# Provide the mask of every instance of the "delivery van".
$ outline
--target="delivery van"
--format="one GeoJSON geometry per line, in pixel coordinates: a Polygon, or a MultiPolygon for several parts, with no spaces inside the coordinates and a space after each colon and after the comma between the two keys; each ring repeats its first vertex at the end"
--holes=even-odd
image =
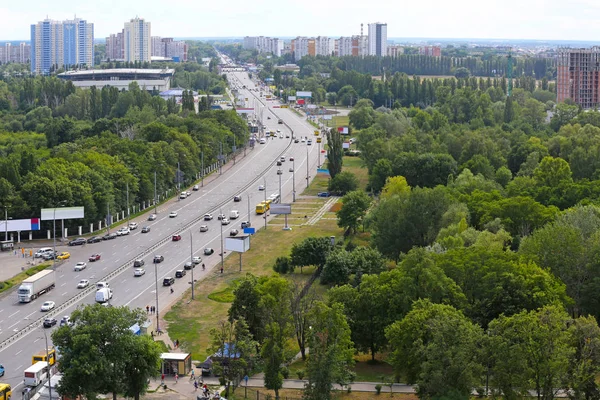
{"type": "Polygon", "coordinates": [[[96,302],[101,304],[109,302],[109,301],[113,296],[113,294],[112,289],[108,288],[102,288],[97,291],[96,294],[95,300],[96,302]]]}
{"type": "Polygon", "coordinates": [[[232,210],[230,213],[230,219],[235,219],[239,218],[239,216],[240,214],[238,210],[232,210]]]}

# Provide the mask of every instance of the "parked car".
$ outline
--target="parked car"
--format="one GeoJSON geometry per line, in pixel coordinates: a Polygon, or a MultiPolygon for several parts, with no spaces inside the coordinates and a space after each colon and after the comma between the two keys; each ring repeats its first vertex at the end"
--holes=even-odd
{"type": "Polygon", "coordinates": [[[74,271],[81,271],[85,269],[86,269],[87,265],[85,262],[77,262],[75,266],[74,267],[74,271]]]}
{"type": "Polygon", "coordinates": [[[145,274],[145,269],[143,268],[136,268],[134,271],[134,277],[140,277],[145,274]]]}
{"type": "Polygon", "coordinates": [[[173,277],[167,277],[163,279],[163,286],[170,286],[174,284],[175,280],[173,277]]]}
{"type": "Polygon", "coordinates": [[[88,239],[87,238],[87,243],[89,244],[93,243],[97,243],[103,240],[101,236],[94,236],[88,239]]]}
{"type": "Polygon", "coordinates": [[[117,234],[113,232],[114,233],[110,233],[103,236],[103,240],[111,240],[116,238],[117,236],[117,234]]]}
{"type": "Polygon", "coordinates": [[[87,243],[87,240],[84,238],[79,238],[72,240],[68,242],[69,247],[70,246],[74,246],[83,245],[87,243]]]}
{"type": "Polygon", "coordinates": [[[186,275],[186,271],[184,270],[177,270],[175,276],[177,278],[181,278],[186,275]]]}
{"type": "Polygon", "coordinates": [[[296,138],[295,140],[294,138],[294,143],[299,143],[300,141],[300,140],[296,138]]]}
{"type": "Polygon", "coordinates": [[[77,287],[78,289],[82,289],[87,287],[88,286],[89,286],[90,281],[87,279],[82,279],[78,282],[77,287]]]}
{"type": "Polygon", "coordinates": [[[145,261],[142,259],[135,259],[133,265],[134,268],[141,267],[145,265],[145,261]]]}
{"type": "Polygon", "coordinates": [[[199,190],[199,186],[198,185],[194,185],[193,187],[193,191],[198,191],[199,190]]]}
{"type": "Polygon", "coordinates": [[[282,162],[278,160],[276,164],[277,166],[281,166],[282,164],[282,162]]]}
{"type": "Polygon", "coordinates": [[[206,225],[201,225],[200,228],[200,232],[207,232],[208,230],[208,226],[206,225]]]}
{"type": "Polygon", "coordinates": [[[150,214],[148,218],[148,221],[153,221],[157,219],[157,215],[155,214],[150,214]]]}
{"type": "Polygon", "coordinates": [[[51,327],[56,325],[57,323],[57,322],[56,318],[50,317],[48,317],[44,319],[43,323],[43,327],[46,328],[51,328],[51,327]]]}
{"type": "Polygon", "coordinates": [[[101,255],[99,254],[94,254],[89,257],[88,261],[93,262],[97,261],[101,259],[101,255]]]}
{"type": "Polygon", "coordinates": [[[209,249],[208,247],[204,249],[204,255],[212,255],[214,253],[214,249],[210,248],[209,249]]]}
{"type": "Polygon", "coordinates": [[[117,232],[117,236],[122,236],[131,234],[130,233],[130,229],[127,227],[121,227],[117,232]]]}
{"type": "Polygon", "coordinates": [[[263,191],[265,190],[265,186],[263,185],[259,185],[258,189],[259,191],[263,191]]]}
{"type": "Polygon", "coordinates": [[[204,220],[207,221],[209,221],[213,219],[213,215],[211,214],[205,214],[204,216],[204,220]]]}
{"type": "Polygon", "coordinates": [[[217,220],[224,220],[222,219],[226,218],[225,214],[221,214],[223,213],[219,214],[217,218],[219,219],[217,220]]]}
{"type": "Polygon", "coordinates": [[[164,256],[160,255],[155,255],[153,259],[153,263],[160,263],[164,261],[164,256]]]}
{"type": "Polygon", "coordinates": [[[42,304],[41,309],[42,312],[46,312],[51,310],[55,308],[55,302],[53,301],[47,301],[42,304]]]}
{"type": "Polygon", "coordinates": [[[181,235],[179,234],[174,235],[172,237],[172,241],[177,241],[181,240],[181,235]]]}
{"type": "Polygon", "coordinates": [[[151,228],[148,226],[144,226],[141,231],[141,233],[146,233],[150,232],[151,228]]]}
{"type": "Polygon", "coordinates": [[[176,211],[172,211],[171,213],[170,211],[169,218],[173,218],[177,217],[178,213],[176,211]]]}
{"type": "Polygon", "coordinates": [[[183,268],[184,266],[184,270],[192,270],[190,269],[195,268],[195,264],[190,261],[186,261],[188,262],[185,262],[183,268]]]}
{"type": "Polygon", "coordinates": [[[57,257],[57,259],[61,260],[65,260],[70,258],[70,253],[68,252],[61,252],[57,257]]]}
{"type": "Polygon", "coordinates": [[[330,197],[330,193],[328,192],[320,192],[316,195],[319,197],[330,197]]]}
{"type": "Polygon", "coordinates": [[[294,161],[294,157],[289,157],[289,161],[294,161]]]}

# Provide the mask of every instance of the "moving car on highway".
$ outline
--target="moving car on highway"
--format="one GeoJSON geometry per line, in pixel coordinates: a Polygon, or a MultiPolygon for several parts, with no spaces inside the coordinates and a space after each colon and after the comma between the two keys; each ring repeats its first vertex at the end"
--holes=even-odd
{"type": "Polygon", "coordinates": [[[82,279],[78,282],[77,287],[78,289],[82,289],[87,287],[88,286],[89,286],[90,281],[87,279],[82,279]]]}
{"type": "Polygon", "coordinates": [[[65,260],[70,258],[70,253],[68,252],[61,252],[57,257],[57,259],[61,260],[65,260]]]}
{"type": "Polygon", "coordinates": [[[89,260],[87,261],[93,262],[97,261],[101,259],[101,255],[99,254],[92,254],[89,258],[89,260]]]}
{"type": "Polygon", "coordinates": [[[51,310],[55,308],[55,304],[56,305],[54,301],[47,301],[42,304],[41,309],[42,312],[46,312],[51,310]]]}
{"type": "Polygon", "coordinates": [[[87,266],[88,265],[84,262],[77,262],[74,268],[74,271],[80,271],[84,270],[87,266]]]}

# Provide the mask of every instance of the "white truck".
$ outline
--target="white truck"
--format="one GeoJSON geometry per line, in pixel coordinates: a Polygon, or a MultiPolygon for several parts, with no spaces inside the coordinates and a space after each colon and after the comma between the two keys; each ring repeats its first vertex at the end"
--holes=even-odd
{"type": "Polygon", "coordinates": [[[46,376],[47,371],[48,367],[48,362],[40,361],[27,368],[24,372],[24,386],[37,387],[41,383],[46,376]]]}
{"type": "Polygon", "coordinates": [[[109,302],[109,300],[113,297],[113,293],[112,291],[109,287],[105,287],[98,290],[97,291],[95,296],[95,300],[96,302],[101,304],[109,302]]]}
{"type": "Polygon", "coordinates": [[[38,296],[47,292],[55,287],[56,280],[55,277],[55,271],[46,269],[39,272],[23,281],[18,290],[18,298],[20,303],[27,303],[35,300],[38,296]]]}

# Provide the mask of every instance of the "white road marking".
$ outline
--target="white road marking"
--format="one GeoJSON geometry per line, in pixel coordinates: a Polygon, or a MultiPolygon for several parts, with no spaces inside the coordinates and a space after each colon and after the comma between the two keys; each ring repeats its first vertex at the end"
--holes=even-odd
{"type": "Polygon", "coordinates": [[[42,339],[40,338],[36,338],[38,339],[34,340],[34,344],[35,343],[40,340],[42,339]]]}
{"type": "Polygon", "coordinates": [[[61,287],[66,285],[66,282],[62,284],[61,287]]]}
{"type": "Polygon", "coordinates": [[[65,292],[61,295],[64,296],[69,292],[65,292]]]}
{"type": "Polygon", "coordinates": [[[19,313],[21,311],[16,311],[16,312],[10,315],[9,314],[9,318],[10,318],[19,313]]]}

